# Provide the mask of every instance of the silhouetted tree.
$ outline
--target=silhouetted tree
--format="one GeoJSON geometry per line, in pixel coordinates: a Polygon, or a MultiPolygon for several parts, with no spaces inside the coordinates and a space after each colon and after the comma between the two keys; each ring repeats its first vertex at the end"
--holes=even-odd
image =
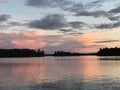
{"type": "Polygon", "coordinates": [[[0,57],[35,57],[44,56],[45,55],[44,51],[42,51],[39,49],[38,51],[31,49],[0,49],[0,57]]]}
{"type": "Polygon", "coordinates": [[[120,48],[114,47],[116,48],[102,48],[104,49],[100,48],[100,49],[97,53],[98,56],[120,56],[120,48]]]}

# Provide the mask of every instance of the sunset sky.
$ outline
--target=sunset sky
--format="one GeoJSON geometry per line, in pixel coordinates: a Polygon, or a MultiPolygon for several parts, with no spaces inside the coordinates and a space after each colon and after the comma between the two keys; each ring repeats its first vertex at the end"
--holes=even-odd
{"type": "Polygon", "coordinates": [[[80,52],[84,53],[91,52],[96,52],[99,48],[106,47],[120,47],[120,1],[118,0],[0,0],[0,48],[25,48],[36,49],[41,48],[41,49],[46,51],[46,53],[52,53],[57,50],[62,50],[74,52],[80,52]]]}

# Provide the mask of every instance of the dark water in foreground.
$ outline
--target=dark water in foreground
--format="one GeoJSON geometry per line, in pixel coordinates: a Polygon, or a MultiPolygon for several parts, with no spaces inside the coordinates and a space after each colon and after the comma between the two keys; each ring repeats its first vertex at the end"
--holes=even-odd
{"type": "Polygon", "coordinates": [[[106,57],[88,56],[83,56],[79,57],[51,57],[31,58],[1,58],[0,61],[0,90],[120,90],[120,57],[106,57]],[[105,61],[108,60],[110,61],[105,61]]]}

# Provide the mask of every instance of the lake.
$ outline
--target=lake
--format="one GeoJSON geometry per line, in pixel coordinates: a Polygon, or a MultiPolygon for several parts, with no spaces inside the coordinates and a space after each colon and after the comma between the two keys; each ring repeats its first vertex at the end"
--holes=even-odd
{"type": "Polygon", "coordinates": [[[0,58],[0,90],[120,90],[120,57],[105,57],[89,56],[61,57],[54,57],[50,56],[52,57],[46,57],[22,58],[0,58]]]}

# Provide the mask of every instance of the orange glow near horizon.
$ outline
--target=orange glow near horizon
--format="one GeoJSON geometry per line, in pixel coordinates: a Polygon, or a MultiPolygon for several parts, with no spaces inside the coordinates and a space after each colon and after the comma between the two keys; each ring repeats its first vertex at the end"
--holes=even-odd
{"type": "Polygon", "coordinates": [[[82,42],[82,46],[80,48],[74,48],[74,50],[73,50],[74,52],[84,52],[85,53],[95,52],[98,51],[99,48],[101,47],[99,45],[95,44],[94,42],[98,40],[101,40],[102,39],[102,36],[100,32],[102,31],[88,32],[88,33],[86,33],[80,36],[76,36],[76,37],[74,37],[76,41],[78,41],[80,44],[81,45],[82,42]],[[83,47],[82,47],[83,46],[83,47]]]}
{"type": "Polygon", "coordinates": [[[93,45],[94,41],[96,40],[100,40],[102,36],[99,31],[95,31],[97,32],[92,32],[86,33],[79,37],[77,37],[81,39],[79,40],[78,38],[78,41],[80,41],[87,46],[89,45],[93,45]]]}

